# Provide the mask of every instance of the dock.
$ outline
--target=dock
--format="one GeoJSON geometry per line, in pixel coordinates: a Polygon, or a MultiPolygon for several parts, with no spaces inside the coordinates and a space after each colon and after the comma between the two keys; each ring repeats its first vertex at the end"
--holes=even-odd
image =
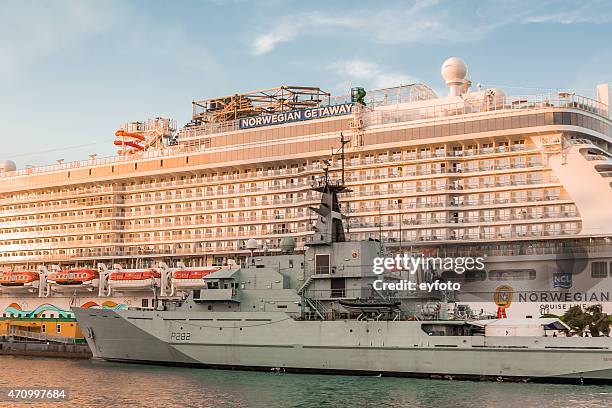
{"type": "Polygon", "coordinates": [[[88,359],[93,357],[88,345],[81,339],[76,339],[58,335],[20,330],[12,326],[4,336],[0,336],[0,355],[10,355],[33,356],[49,357],[78,358],[88,359]]]}
{"type": "Polygon", "coordinates": [[[5,355],[33,356],[44,357],[76,358],[81,359],[88,359],[93,356],[87,344],[67,344],[47,342],[17,341],[4,340],[0,342],[0,356],[5,355]]]}

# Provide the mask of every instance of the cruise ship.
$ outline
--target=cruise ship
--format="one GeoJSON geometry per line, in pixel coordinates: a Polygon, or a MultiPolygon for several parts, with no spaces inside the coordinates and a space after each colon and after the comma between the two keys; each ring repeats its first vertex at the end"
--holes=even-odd
{"type": "MultiPolygon", "coordinates": [[[[94,155],[82,161],[19,169],[8,159],[0,167],[0,310],[5,315],[70,315],[70,307],[110,308],[151,307],[159,298],[177,298],[216,283],[202,277],[242,266],[251,254],[279,255],[288,241],[297,253],[305,254],[316,220],[309,208],[320,202],[320,194],[310,189],[327,171],[351,190],[340,198],[349,240],[378,240],[385,253],[485,258],[486,269],[439,273],[442,279],[463,283],[455,301],[477,311],[518,318],[563,313],[572,306],[602,305],[605,312],[612,313],[612,122],[609,107],[612,90],[608,84],[597,85],[595,99],[568,92],[509,97],[502,89],[472,86],[466,64],[457,57],[444,61],[441,72],[448,87],[448,95],[438,95],[427,85],[413,84],[375,90],[353,89],[345,96],[335,96],[317,87],[290,86],[192,101],[192,120],[179,130],[175,121],[163,117],[125,124],[115,133],[116,157],[100,158],[94,155]]],[[[344,277],[329,280],[329,297],[347,300],[356,297],[344,277]]],[[[317,274],[334,275],[331,265],[317,265],[317,274]]]]}

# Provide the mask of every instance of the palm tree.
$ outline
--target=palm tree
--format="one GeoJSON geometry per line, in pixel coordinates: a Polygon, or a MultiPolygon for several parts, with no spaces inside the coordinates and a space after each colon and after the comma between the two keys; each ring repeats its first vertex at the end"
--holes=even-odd
{"type": "Polygon", "coordinates": [[[562,321],[568,325],[571,329],[580,334],[584,334],[588,331],[593,337],[599,337],[600,335],[609,336],[610,332],[610,316],[602,312],[601,304],[587,307],[584,311],[580,306],[571,307],[561,318],[562,321]]]}

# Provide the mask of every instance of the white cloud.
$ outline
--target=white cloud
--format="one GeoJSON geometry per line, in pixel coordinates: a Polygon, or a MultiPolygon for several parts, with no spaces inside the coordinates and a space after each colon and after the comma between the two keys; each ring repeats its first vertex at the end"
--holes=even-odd
{"type": "Polygon", "coordinates": [[[559,4],[556,11],[553,13],[536,14],[528,16],[524,19],[524,23],[555,23],[568,25],[571,24],[603,24],[612,22],[612,2],[598,3],[595,5],[591,3],[576,5],[576,7],[567,7],[567,5],[559,4]]]}
{"type": "Polygon", "coordinates": [[[271,51],[274,47],[280,43],[284,42],[288,42],[292,40],[296,37],[296,32],[289,33],[278,32],[271,32],[260,36],[255,40],[253,53],[257,55],[263,54],[271,51]]]}
{"type": "Polygon", "coordinates": [[[322,28],[342,28],[340,35],[350,35],[358,41],[369,40],[387,43],[414,43],[418,42],[435,43],[449,40],[456,41],[475,35],[476,28],[466,22],[456,19],[456,15],[447,7],[443,9],[436,9],[439,0],[413,1],[407,6],[403,3],[372,9],[356,6],[341,15],[336,15],[317,13],[307,13],[283,17],[275,27],[257,35],[251,45],[253,54],[260,55],[269,52],[282,43],[290,42],[302,36],[322,35],[322,28]]]}
{"type": "Polygon", "coordinates": [[[264,54],[272,50],[279,44],[292,41],[305,32],[313,32],[322,27],[350,27],[354,24],[353,20],[349,18],[328,16],[321,13],[307,13],[296,16],[284,18],[273,28],[269,31],[259,35],[255,39],[252,46],[252,53],[256,55],[264,54]]]}
{"type": "Polygon", "coordinates": [[[416,82],[414,78],[405,74],[389,71],[378,65],[369,61],[355,58],[355,59],[336,61],[328,67],[337,73],[338,77],[348,78],[349,82],[347,83],[338,84],[337,88],[345,90],[353,85],[359,85],[368,88],[384,88],[396,86],[403,84],[408,84],[416,82]]]}
{"type": "Polygon", "coordinates": [[[349,35],[357,41],[371,41],[390,44],[450,44],[475,40],[483,37],[503,26],[530,23],[559,23],[563,24],[584,23],[604,23],[612,21],[612,1],[576,1],[565,3],[554,1],[533,1],[521,0],[509,2],[490,1],[478,3],[475,9],[473,2],[465,1],[441,2],[437,0],[427,0],[396,3],[385,3],[385,7],[374,8],[358,3],[341,15],[310,13],[287,16],[280,19],[276,16],[275,21],[284,21],[271,29],[256,35],[251,45],[253,53],[260,55],[271,51],[280,44],[293,41],[302,36],[321,35],[321,28],[348,28],[332,35],[349,35]]]}

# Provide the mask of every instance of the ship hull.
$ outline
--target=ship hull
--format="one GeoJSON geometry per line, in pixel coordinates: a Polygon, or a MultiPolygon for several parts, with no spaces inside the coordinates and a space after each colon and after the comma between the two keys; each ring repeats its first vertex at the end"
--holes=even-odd
{"type": "Polygon", "coordinates": [[[136,363],[303,372],[317,372],[420,377],[512,381],[532,381],[590,383],[612,383],[612,338],[551,338],[533,337],[429,336],[420,329],[420,322],[396,321],[297,321],[282,313],[190,313],[188,319],[184,314],[173,312],[91,310],[74,308],[75,313],[95,357],[107,360],[136,363]]]}

